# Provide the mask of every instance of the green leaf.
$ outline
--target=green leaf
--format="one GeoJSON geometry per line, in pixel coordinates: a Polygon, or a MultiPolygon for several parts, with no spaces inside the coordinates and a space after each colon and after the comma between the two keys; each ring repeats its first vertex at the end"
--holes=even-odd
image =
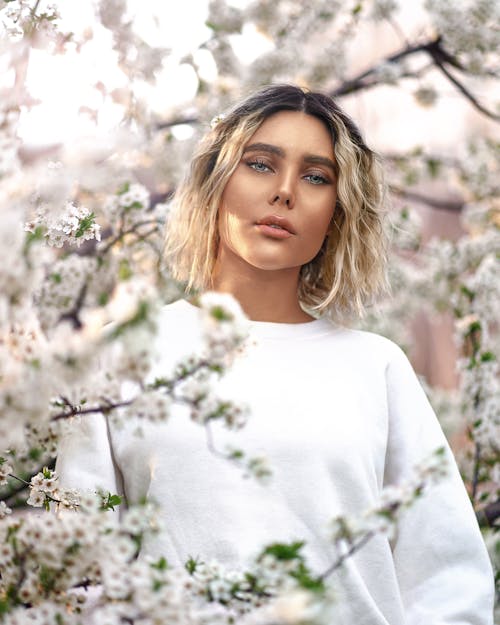
{"type": "Polygon", "coordinates": [[[122,259],[119,264],[118,272],[118,276],[119,280],[124,281],[128,280],[132,277],[133,273],[130,267],[129,261],[126,259],[122,259]]]}
{"type": "Polygon", "coordinates": [[[129,329],[137,326],[146,321],[148,317],[149,309],[149,305],[147,301],[140,301],[136,313],[132,318],[116,327],[110,335],[109,339],[114,339],[118,337],[122,334],[129,329]]]}
{"type": "Polygon", "coordinates": [[[217,32],[218,29],[219,31],[219,28],[215,23],[208,20],[204,22],[207,27],[215,32],[217,32]]]}
{"type": "Polygon", "coordinates": [[[57,273],[51,273],[49,276],[49,277],[54,283],[59,284],[62,282],[62,278],[61,274],[56,272],[57,273]]]}
{"type": "Polygon", "coordinates": [[[2,616],[6,614],[10,611],[10,602],[6,599],[0,598],[0,616],[2,616]]]}
{"type": "Polygon", "coordinates": [[[44,228],[41,226],[37,226],[33,232],[27,232],[26,236],[25,245],[25,249],[26,251],[33,242],[43,240],[44,234],[44,228]]]}
{"type": "Polygon", "coordinates": [[[46,593],[50,592],[54,589],[56,580],[56,575],[54,571],[48,567],[43,564],[40,569],[39,576],[39,580],[42,587],[46,593]]]}
{"type": "Polygon", "coordinates": [[[150,564],[151,567],[160,571],[164,571],[168,569],[169,567],[168,562],[165,557],[162,556],[158,561],[150,564]]]}
{"type": "Polygon", "coordinates": [[[474,297],[474,292],[464,285],[461,285],[460,290],[461,293],[465,295],[472,301],[474,297]]]}
{"type": "Polygon", "coordinates": [[[75,238],[79,238],[83,236],[95,223],[95,215],[93,212],[88,215],[80,219],[78,228],[75,234],[75,238]]]}
{"type": "Polygon", "coordinates": [[[427,168],[429,173],[432,178],[436,178],[439,174],[441,169],[441,163],[442,162],[437,159],[432,158],[428,158],[426,161],[427,168]]]}
{"type": "Polygon", "coordinates": [[[352,14],[355,15],[356,15],[361,12],[363,7],[361,2],[357,3],[352,10],[352,14]]]}
{"type": "Polygon", "coordinates": [[[186,569],[191,576],[194,572],[195,572],[197,567],[200,562],[198,558],[194,558],[190,556],[188,560],[186,561],[185,566],[186,569]]]}
{"type": "Polygon", "coordinates": [[[141,202],[135,201],[134,202],[130,204],[125,207],[125,211],[136,209],[140,210],[139,209],[143,208],[143,204],[141,202]]]}
{"type": "Polygon", "coordinates": [[[321,578],[312,576],[310,571],[303,562],[300,562],[296,569],[290,573],[290,576],[297,580],[297,581],[301,587],[310,591],[317,593],[321,593],[325,591],[325,584],[321,578]]]}
{"type": "Polygon", "coordinates": [[[108,492],[106,496],[106,498],[103,502],[101,508],[103,510],[113,510],[114,512],[115,506],[119,506],[122,502],[122,498],[118,495],[112,495],[112,494],[108,492]]]}
{"type": "Polygon", "coordinates": [[[481,323],[478,321],[474,321],[469,325],[467,334],[465,335],[468,336],[469,336],[475,332],[480,331],[481,329],[481,323]]]}
{"type": "Polygon", "coordinates": [[[28,455],[29,459],[35,461],[39,461],[42,456],[42,451],[40,448],[34,447],[29,450],[28,455]]]}
{"type": "Polygon", "coordinates": [[[488,351],[481,354],[480,361],[483,362],[491,362],[496,360],[496,356],[492,352],[488,351]]]}
{"type": "Polygon", "coordinates": [[[130,182],[126,182],[117,190],[116,194],[118,195],[122,195],[129,191],[130,187],[130,182]]]}
{"type": "Polygon", "coordinates": [[[273,555],[276,559],[288,561],[295,559],[302,560],[302,556],[299,552],[305,544],[303,540],[290,543],[276,543],[266,546],[261,555],[273,555]]]}

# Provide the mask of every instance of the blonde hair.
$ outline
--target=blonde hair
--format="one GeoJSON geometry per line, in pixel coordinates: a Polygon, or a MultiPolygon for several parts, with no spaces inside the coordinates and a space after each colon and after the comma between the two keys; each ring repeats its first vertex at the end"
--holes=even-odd
{"type": "Polygon", "coordinates": [[[365,144],[357,127],[329,96],[290,85],[273,85],[257,92],[241,102],[220,119],[201,141],[195,153],[187,176],[176,192],[167,224],[164,254],[166,263],[175,279],[186,283],[187,290],[210,288],[218,247],[218,211],[225,186],[241,159],[244,147],[265,119],[280,111],[288,110],[304,112],[320,119],[331,132],[338,171],[337,200],[329,232],[318,254],[301,268],[298,289],[299,300],[303,308],[338,319],[355,314],[362,315],[365,307],[378,293],[386,288],[386,271],[387,243],[383,221],[385,214],[383,185],[380,165],[377,157],[365,144]]]}

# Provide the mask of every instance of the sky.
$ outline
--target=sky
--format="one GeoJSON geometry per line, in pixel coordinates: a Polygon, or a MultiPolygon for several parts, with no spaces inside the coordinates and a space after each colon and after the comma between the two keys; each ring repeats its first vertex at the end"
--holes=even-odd
{"type": "MultiPolygon", "coordinates": [[[[50,55],[42,50],[32,50],[27,80],[29,91],[40,103],[22,115],[19,133],[24,142],[33,146],[67,142],[82,134],[107,133],[121,117],[123,110],[120,105],[102,97],[96,83],[101,82],[109,89],[118,90],[126,84],[126,78],[118,67],[115,56],[110,52],[112,43],[110,32],[102,27],[94,16],[93,2],[60,1],[56,2],[62,14],[61,27],[75,33],[77,39],[93,34],[80,53],[70,49],[65,55],[50,55]],[[98,129],[88,114],[77,114],[81,108],[100,111],[98,129]]],[[[434,107],[427,109],[416,105],[410,89],[399,89],[396,98],[394,87],[386,86],[342,100],[342,104],[366,132],[368,140],[380,150],[402,151],[420,143],[436,145],[436,149],[453,149],[459,139],[471,133],[471,129],[484,123],[453,87],[438,77],[442,96],[434,107]],[[410,110],[412,123],[408,125],[410,110]]],[[[210,31],[205,25],[208,9],[208,0],[127,0],[135,32],[151,45],[169,47],[173,52],[166,57],[162,71],[158,74],[156,90],[145,82],[138,86],[150,108],[161,116],[166,104],[174,106],[190,102],[196,92],[197,80],[192,67],[180,61],[186,54],[194,52],[207,82],[213,78],[215,70],[209,53],[196,48],[210,37],[210,31]]],[[[401,45],[389,28],[380,26],[366,32],[356,40],[355,53],[352,59],[352,71],[356,72],[379,56],[393,51],[401,45]]],[[[233,37],[234,50],[243,62],[249,62],[270,44],[248,24],[242,36],[233,37]]],[[[422,15],[417,3],[403,3],[401,19],[405,29],[417,28],[422,15]]],[[[229,0],[235,7],[247,4],[249,0],[229,0]]]]}
{"type": "MultiPolygon", "coordinates": [[[[92,2],[56,2],[61,14],[61,30],[74,32],[77,40],[92,34],[79,53],[69,46],[65,55],[52,55],[42,50],[32,49],[27,79],[28,92],[40,103],[29,111],[25,111],[20,119],[19,136],[30,145],[46,145],[70,140],[83,132],[106,131],[116,123],[122,112],[121,106],[104,100],[95,83],[101,82],[110,90],[123,88],[127,79],[117,66],[115,55],[110,52],[112,44],[110,32],[102,27],[94,16],[92,2]],[[77,115],[81,107],[99,110],[99,130],[95,126],[88,115],[77,115]]],[[[161,2],[157,0],[127,0],[134,31],[152,47],[168,47],[172,51],[165,59],[163,69],[157,74],[156,89],[146,83],[138,85],[139,93],[147,99],[149,108],[160,114],[165,107],[165,96],[169,105],[174,106],[190,101],[195,94],[198,83],[193,68],[181,62],[183,56],[194,52],[203,78],[210,82],[215,76],[215,68],[209,52],[196,49],[210,37],[211,31],[205,24],[208,13],[208,0],[183,0],[179,2],[161,2]]],[[[234,38],[235,51],[243,62],[249,62],[270,44],[249,25],[242,36],[234,38]]],[[[248,0],[231,0],[234,6],[244,5],[248,0]]]]}

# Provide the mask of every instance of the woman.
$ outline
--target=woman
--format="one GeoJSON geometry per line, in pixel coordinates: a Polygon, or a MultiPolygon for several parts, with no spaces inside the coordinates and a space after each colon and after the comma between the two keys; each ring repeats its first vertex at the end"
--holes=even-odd
{"type": "MultiPolygon", "coordinates": [[[[85,421],[80,439],[63,442],[57,467],[67,485],[82,485],[82,466],[87,470],[86,485],[116,491],[116,473],[121,474],[125,494],[131,503],[146,495],[162,503],[168,536],[156,548],[172,563],[183,564],[189,556],[214,557],[235,567],[274,541],[305,539],[307,560],[319,574],[336,558],[328,539],[328,520],[339,514],[360,515],[376,504],[381,488],[404,480],[419,461],[444,444],[452,473],[405,513],[392,540],[378,534],[332,579],[342,598],[338,623],[363,625],[491,625],[491,569],[468,497],[436,418],[403,352],[388,340],[374,334],[346,329],[332,321],[360,311],[384,285],[385,243],[382,225],[383,211],[380,178],[376,160],[353,123],[328,96],[287,85],[270,86],[246,99],[218,121],[200,145],[186,180],[178,192],[167,232],[165,256],[175,278],[186,281],[189,289],[213,290],[234,295],[250,320],[250,343],[218,386],[219,395],[251,406],[251,417],[241,433],[213,428],[218,445],[228,444],[268,455],[273,476],[267,487],[246,479],[207,448],[204,431],[174,405],[168,426],[148,426],[141,440],[131,436],[131,428],[110,432],[98,419],[85,421]]],[[[180,359],[200,350],[201,336],[197,307],[183,299],[162,309],[158,346],[163,353],[156,373],[164,373],[180,359]]]]}

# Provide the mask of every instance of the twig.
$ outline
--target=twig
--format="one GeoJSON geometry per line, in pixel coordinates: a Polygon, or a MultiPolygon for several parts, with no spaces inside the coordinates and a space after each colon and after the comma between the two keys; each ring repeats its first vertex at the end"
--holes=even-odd
{"type": "Polygon", "coordinates": [[[489,118],[495,121],[500,121],[500,115],[494,113],[483,106],[475,97],[456,77],[452,75],[444,65],[439,58],[436,57],[430,49],[428,52],[433,59],[436,66],[446,77],[471,103],[475,108],[489,118]]]}
{"type": "Polygon", "coordinates": [[[72,406],[70,410],[62,412],[52,416],[50,420],[52,421],[56,421],[67,418],[72,416],[79,415],[101,413],[106,413],[117,408],[128,406],[132,404],[134,400],[128,400],[120,402],[112,403],[106,403],[106,405],[101,405],[90,408],[82,409],[76,406],[72,406]]]}
{"type": "Polygon", "coordinates": [[[397,196],[423,204],[435,209],[456,212],[461,212],[464,206],[464,202],[460,200],[458,201],[448,201],[436,199],[430,197],[419,193],[401,188],[394,185],[390,185],[389,190],[397,196]]]}
{"type": "Polygon", "coordinates": [[[59,319],[59,323],[65,321],[70,321],[72,324],[74,329],[77,330],[81,329],[83,325],[79,317],[79,314],[84,302],[88,286],[87,282],[84,282],[81,288],[77,298],[73,307],[70,311],[62,314],[59,319]]]}
{"type": "Polygon", "coordinates": [[[440,38],[436,38],[420,44],[408,45],[403,49],[398,52],[388,56],[383,59],[374,66],[360,73],[352,79],[347,80],[330,92],[331,97],[339,97],[345,95],[350,94],[365,88],[375,86],[381,83],[381,80],[375,80],[371,83],[367,83],[365,79],[373,76],[377,72],[377,68],[382,64],[389,63],[396,63],[404,58],[420,52],[429,52],[429,50],[437,47],[440,43],[440,38]]]}
{"type": "Polygon", "coordinates": [[[367,543],[376,533],[372,530],[366,534],[356,543],[352,544],[348,551],[343,554],[327,569],[323,573],[319,575],[318,579],[323,580],[330,575],[335,571],[340,568],[345,560],[353,555],[357,551],[367,543]]]}
{"type": "MultiPolygon", "coordinates": [[[[107,242],[106,246],[98,252],[98,256],[102,257],[108,252],[110,248],[121,240],[125,236],[131,234],[136,234],[137,228],[147,225],[155,224],[157,226],[148,232],[147,236],[155,232],[160,224],[159,220],[155,219],[145,220],[146,221],[137,222],[130,228],[127,230],[120,230],[117,235],[107,242]]],[[[138,234],[138,237],[142,236],[138,234]]],[[[143,237],[147,235],[142,235],[143,237]]]]}
{"type": "Polygon", "coordinates": [[[213,438],[213,434],[209,422],[205,423],[205,427],[207,447],[211,453],[218,457],[225,459],[231,459],[227,455],[217,449],[215,446],[213,438]]]}
{"type": "Polygon", "coordinates": [[[475,441],[474,463],[473,474],[472,486],[471,499],[474,504],[477,495],[477,491],[479,482],[479,475],[481,460],[480,454],[481,448],[480,444],[475,441]]]}
{"type": "Polygon", "coordinates": [[[484,508],[476,512],[476,517],[481,528],[482,527],[492,527],[496,526],[496,522],[500,517],[500,499],[494,502],[489,504],[484,508]]]}

